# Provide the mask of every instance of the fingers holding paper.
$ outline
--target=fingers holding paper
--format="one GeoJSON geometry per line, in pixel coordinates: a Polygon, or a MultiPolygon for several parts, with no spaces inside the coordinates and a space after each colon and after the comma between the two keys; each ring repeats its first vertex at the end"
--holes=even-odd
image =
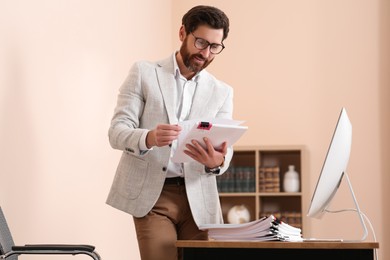
{"type": "Polygon", "coordinates": [[[192,140],[191,145],[190,143],[186,144],[187,150],[184,150],[184,153],[189,156],[193,159],[204,165],[209,168],[214,168],[219,166],[223,164],[224,160],[224,156],[226,155],[227,151],[227,146],[226,142],[223,143],[220,149],[215,149],[211,143],[208,138],[203,138],[206,145],[206,149],[202,147],[200,143],[196,140],[192,140]]]}
{"type": "Polygon", "coordinates": [[[154,146],[160,147],[171,144],[173,141],[177,139],[180,133],[181,129],[182,128],[178,125],[162,124],[158,124],[156,128],[148,132],[146,139],[146,144],[149,149],[154,146]]]}

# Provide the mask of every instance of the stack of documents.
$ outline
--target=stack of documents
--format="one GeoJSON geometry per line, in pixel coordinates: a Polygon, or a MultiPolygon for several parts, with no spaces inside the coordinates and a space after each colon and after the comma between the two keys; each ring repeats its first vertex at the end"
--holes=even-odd
{"type": "Polygon", "coordinates": [[[299,242],[303,241],[301,231],[301,229],[292,226],[277,219],[272,215],[247,223],[241,224],[206,224],[199,227],[202,230],[208,230],[209,237],[215,240],[242,240],[265,241],[284,241],[299,242]]]}

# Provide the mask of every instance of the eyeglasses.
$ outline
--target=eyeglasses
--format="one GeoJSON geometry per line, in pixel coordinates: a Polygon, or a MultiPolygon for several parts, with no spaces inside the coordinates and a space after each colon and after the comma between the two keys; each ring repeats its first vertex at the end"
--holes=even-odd
{"type": "Polygon", "coordinates": [[[213,54],[218,54],[222,52],[225,47],[223,44],[211,43],[206,40],[202,38],[196,37],[191,31],[191,33],[195,39],[194,45],[197,49],[202,50],[203,50],[209,47],[210,45],[210,52],[213,54]]]}

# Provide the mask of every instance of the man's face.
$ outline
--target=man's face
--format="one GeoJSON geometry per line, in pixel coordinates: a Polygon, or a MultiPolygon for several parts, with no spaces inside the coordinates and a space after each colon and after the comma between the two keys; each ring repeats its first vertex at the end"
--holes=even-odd
{"type": "Polygon", "coordinates": [[[199,26],[195,31],[186,35],[181,46],[180,51],[184,64],[190,72],[196,73],[207,67],[213,60],[216,55],[210,52],[210,46],[202,50],[195,47],[196,38],[201,38],[207,41],[212,44],[213,43],[221,44],[223,36],[223,29],[213,29],[207,26],[199,26]]]}

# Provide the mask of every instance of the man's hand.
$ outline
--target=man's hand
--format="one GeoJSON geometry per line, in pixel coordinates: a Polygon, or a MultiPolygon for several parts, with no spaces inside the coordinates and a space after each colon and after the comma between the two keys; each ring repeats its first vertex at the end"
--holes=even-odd
{"type": "Polygon", "coordinates": [[[223,143],[221,149],[216,150],[212,145],[212,144],[207,138],[203,138],[206,145],[206,149],[203,148],[197,141],[193,140],[191,144],[186,144],[186,148],[189,150],[184,150],[184,153],[200,163],[204,165],[209,168],[214,168],[220,166],[224,163],[224,156],[226,155],[227,151],[227,146],[226,142],[223,143]]]}
{"type": "Polygon", "coordinates": [[[180,133],[181,129],[181,127],[177,125],[163,124],[159,124],[156,128],[148,132],[146,139],[146,144],[149,149],[154,146],[160,147],[164,146],[169,145],[175,140],[177,139],[180,133]]]}

